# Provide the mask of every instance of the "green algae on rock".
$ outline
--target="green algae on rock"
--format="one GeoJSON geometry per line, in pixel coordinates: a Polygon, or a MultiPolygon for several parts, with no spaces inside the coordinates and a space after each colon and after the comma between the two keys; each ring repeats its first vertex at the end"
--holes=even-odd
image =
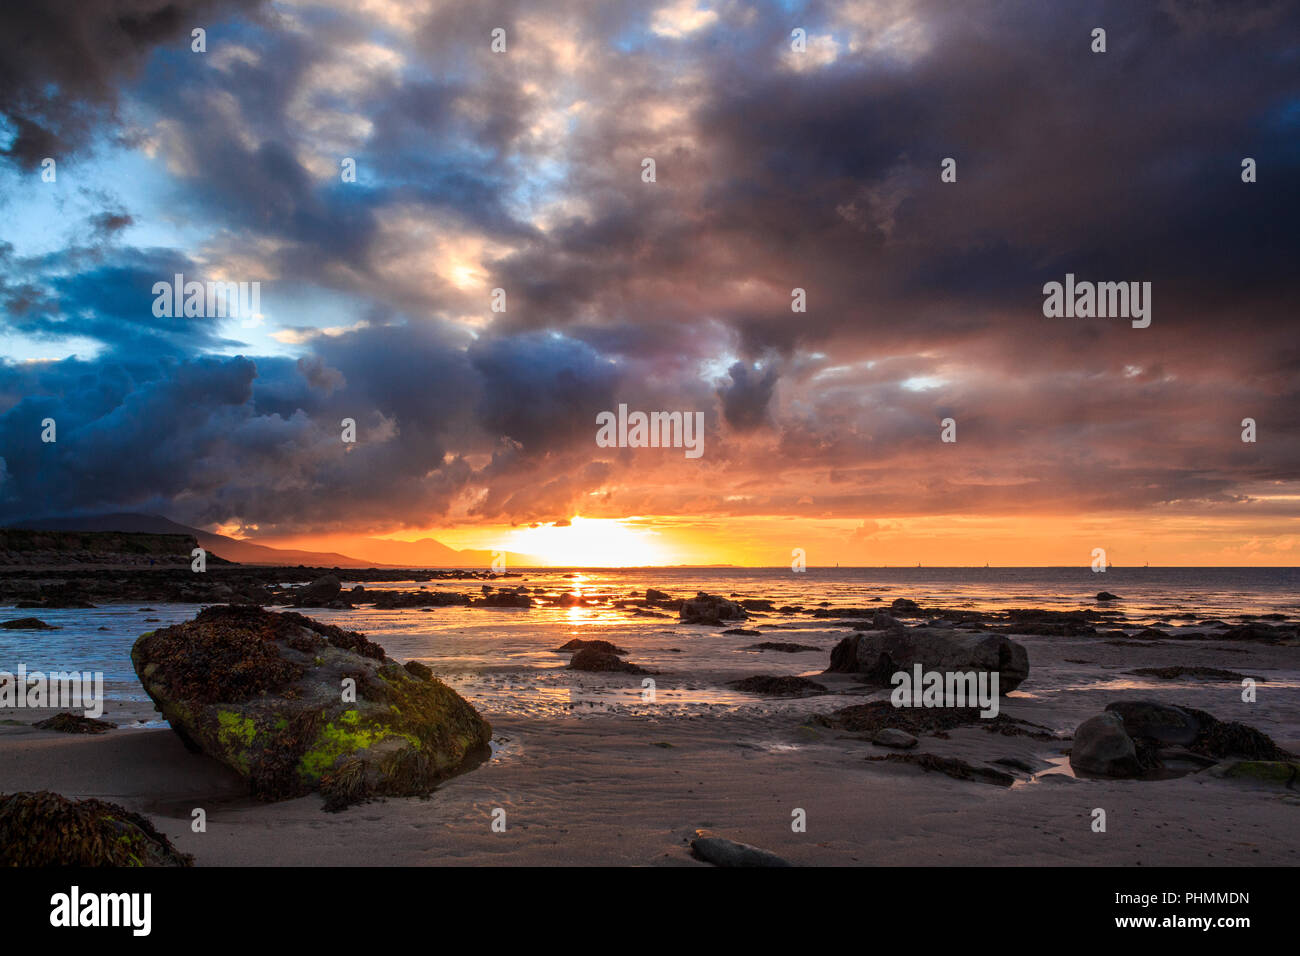
{"type": "Polygon", "coordinates": [[[73,800],[49,791],[0,794],[0,866],[152,867],[157,866],[192,866],[193,858],[176,850],[167,838],[156,830],[148,819],[114,804],[94,799],[73,800]]]}
{"type": "Polygon", "coordinates": [[[421,666],[402,667],[362,634],[320,623],[295,612],[273,613],[254,607],[221,606],[204,609],[194,620],[140,636],[132,650],[132,662],[149,696],[188,748],[217,758],[246,778],[254,796],[272,801],[320,791],[330,811],[371,797],[425,795],[440,781],[486,754],[492,729],[470,704],[421,666]]]}

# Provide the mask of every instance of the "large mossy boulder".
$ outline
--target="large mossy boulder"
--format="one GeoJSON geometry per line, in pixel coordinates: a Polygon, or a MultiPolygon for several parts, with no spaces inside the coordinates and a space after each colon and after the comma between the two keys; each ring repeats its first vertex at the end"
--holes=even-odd
{"type": "Polygon", "coordinates": [[[915,665],[920,664],[925,672],[998,672],[998,692],[1004,695],[1015,689],[1029,674],[1028,654],[1024,646],[1002,635],[985,632],[971,632],[937,628],[911,628],[877,632],[857,633],[843,639],[832,651],[828,673],[858,673],[870,682],[888,686],[893,675],[900,671],[911,673],[915,665]]]}
{"type": "Polygon", "coordinates": [[[148,819],[114,804],[95,799],[73,800],[49,791],[0,794],[0,866],[42,867],[53,866],[97,867],[191,866],[193,858],[176,850],[165,836],[157,831],[148,819]]]}
{"type": "Polygon", "coordinates": [[[329,809],[337,809],[372,796],[425,794],[439,781],[485,754],[492,729],[472,706],[423,667],[402,667],[362,634],[320,623],[295,612],[275,613],[252,607],[223,606],[204,609],[194,620],[142,635],[132,648],[132,661],[147,693],[187,747],[219,759],[246,778],[254,795],[271,801],[320,790],[329,809]]]}

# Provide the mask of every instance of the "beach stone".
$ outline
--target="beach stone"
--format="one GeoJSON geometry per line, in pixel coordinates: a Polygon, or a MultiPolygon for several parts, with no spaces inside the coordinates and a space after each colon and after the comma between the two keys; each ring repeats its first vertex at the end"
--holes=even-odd
{"type": "Polygon", "coordinates": [[[985,632],[919,628],[879,632],[857,633],[843,639],[832,651],[829,672],[862,674],[868,681],[888,686],[892,675],[901,670],[912,671],[914,664],[921,664],[924,670],[945,672],[996,671],[999,675],[999,693],[1005,695],[1025,680],[1029,673],[1028,653],[1022,645],[1002,635],[985,632]]]}
{"type": "Polygon", "coordinates": [[[27,617],[0,622],[0,628],[15,630],[48,630],[59,629],[57,626],[51,625],[35,617],[27,617]]]}
{"type": "Polygon", "coordinates": [[[740,843],[721,837],[707,830],[701,829],[696,831],[690,846],[697,857],[716,866],[729,867],[791,867],[789,862],[770,852],[748,844],[740,843]]]}
{"type": "Polygon", "coordinates": [[[1131,737],[1147,738],[1164,744],[1189,745],[1195,741],[1201,728],[1199,722],[1193,715],[1183,708],[1150,700],[1117,701],[1106,705],[1105,711],[1116,714],[1122,719],[1126,733],[1131,737]]]}
{"type": "Polygon", "coordinates": [[[650,603],[664,602],[672,600],[671,596],[665,592],[652,588],[648,588],[645,592],[645,600],[650,603]]]}
{"type": "Polygon", "coordinates": [[[699,592],[695,598],[683,601],[679,614],[681,623],[720,625],[727,620],[745,619],[749,616],[742,606],[726,598],[699,592]]]}
{"type": "Polygon", "coordinates": [[[0,794],[0,866],[43,867],[130,867],[191,866],[194,858],[180,852],[144,817],[115,804],[95,799],[74,800],[49,791],[0,794]]]}
{"type": "Polygon", "coordinates": [[[1141,771],[1134,742],[1126,731],[1124,721],[1117,713],[1103,713],[1087,719],[1076,729],[1070,756],[1070,765],[1076,771],[1110,777],[1133,777],[1141,771]]]}
{"type": "Polygon", "coordinates": [[[1096,601],[1107,601],[1120,600],[1119,596],[1107,591],[1101,591],[1096,596],[1096,601]]]}
{"type": "Polygon", "coordinates": [[[596,639],[589,640],[579,639],[573,639],[555,650],[559,652],[572,652],[588,648],[616,655],[621,655],[629,652],[608,641],[596,639]]]}
{"type": "Polygon", "coordinates": [[[294,605],[301,607],[320,607],[328,604],[337,599],[342,589],[339,579],[334,574],[328,574],[316,579],[310,583],[297,589],[293,593],[294,605]]]}
{"type": "Polygon", "coordinates": [[[909,615],[914,616],[922,614],[922,610],[916,602],[909,599],[898,598],[891,603],[891,611],[896,615],[909,615]]]}
{"type": "Polygon", "coordinates": [[[623,660],[616,654],[595,648],[587,647],[579,650],[574,653],[568,666],[569,669],[597,672],[622,672],[638,674],[650,673],[639,666],[623,660]]]}
{"type": "Polygon", "coordinates": [[[871,742],[879,746],[901,749],[909,749],[918,745],[918,739],[912,735],[896,728],[885,728],[876,733],[873,737],[871,742]]]}
{"type": "Polygon", "coordinates": [[[799,696],[810,693],[826,693],[827,689],[824,685],[806,678],[794,676],[756,675],[732,682],[730,686],[745,692],[773,696],[799,696]]]}
{"type": "Polygon", "coordinates": [[[492,728],[471,705],[439,680],[411,673],[362,634],[321,623],[294,612],[274,613],[253,607],[218,606],[202,610],[194,620],[141,635],[132,649],[132,663],[147,693],[187,747],[217,759],[245,777],[253,794],[264,799],[284,799],[319,790],[332,810],[378,795],[405,796],[427,793],[440,780],[465,767],[474,757],[485,756],[492,728]],[[355,700],[344,700],[345,678],[355,683],[355,700]]]}

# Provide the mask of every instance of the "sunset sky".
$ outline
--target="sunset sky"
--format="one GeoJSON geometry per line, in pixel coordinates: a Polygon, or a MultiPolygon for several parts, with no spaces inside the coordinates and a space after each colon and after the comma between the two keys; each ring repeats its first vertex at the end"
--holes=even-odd
{"type": "Polygon", "coordinates": [[[368,538],[435,539],[451,547],[525,552],[559,564],[788,564],[799,547],[810,565],[1087,565],[1098,546],[1118,565],[1295,565],[1300,557],[1300,5],[1290,2],[734,2],[609,3],[404,0],[114,0],[5,4],[0,21],[0,520],[137,511],[271,544],[355,553],[368,538]],[[1070,273],[1089,281],[1151,282],[1152,320],[1044,317],[1043,286],[1070,273]],[[152,286],[174,276],[262,283],[257,319],[155,318],[152,286]],[[596,415],[619,408],[705,413],[704,449],[598,447],[596,415]],[[807,312],[791,312],[792,289],[806,289],[807,312]],[[1107,52],[1091,52],[1095,27],[1107,30],[1107,52]],[[1258,182],[1241,181],[1245,157],[1257,161],[1258,182]],[[943,419],[956,421],[956,443],[939,440],[943,419]],[[206,53],[191,51],[194,27],[206,29],[206,53]],[[356,420],[356,443],[341,441],[342,419],[356,420]],[[956,182],[940,181],[944,158],[956,159],[956,182]],[[1257,442],[1242,442],[1242,419],[1257,422],[1257,442]],[[41,441],[44,419],[57,422],[57,442],[41,441]],[[506,312],[491,311],[494,288],[506,290],[506,312]],[[491,51],[493,29],[505,30],[506,53],[491,51]],[[339,175],[345,157],[356,160],[356,183],[339,175]]]}

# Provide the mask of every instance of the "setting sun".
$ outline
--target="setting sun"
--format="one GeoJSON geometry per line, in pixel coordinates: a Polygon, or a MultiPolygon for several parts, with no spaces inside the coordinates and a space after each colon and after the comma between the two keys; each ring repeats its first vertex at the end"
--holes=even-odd
{"type": "Polygon", "coordinates": [[[568,525],[549,523],[515,529],[508,534],[506,547],[510,550],[538,556],[553,566],[631,567],[664,564],[668,560],[657,538],[658,532],[645,528],[628,526],[622,519],[591,519],[574,516],[568,525]]]}

